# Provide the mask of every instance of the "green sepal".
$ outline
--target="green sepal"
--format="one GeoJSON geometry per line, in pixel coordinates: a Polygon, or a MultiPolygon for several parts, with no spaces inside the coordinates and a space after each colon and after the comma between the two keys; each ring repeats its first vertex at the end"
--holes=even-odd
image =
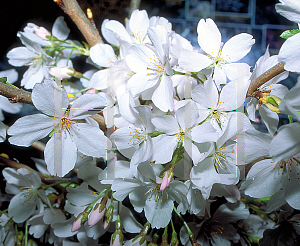
{"type": "Polygon", "coordinates": [[[0,82],[5,83],[7,82],[7,77],[1,77],[0,80],[0,82]]]}
{"type": "Polygon", "coordinates": [[[55,133],[55,129],[54,129],[50,132],[49,137],[52,137],[55,133]]]}
{"type": "Polygon", "coordinates": [[[275,98],[269,97],[268,98],[268,102],[273,105],[277,107],[279,106],[275,100],[273,99],[275,98]]]}
{"type": "Polygon", "coordinates": [[[291,37],[300,32],[300,30],[298,29],[294,29],[292,30],[287,30],[283,32],[280,36],[281,38],[286,39],[290,38],[291,37]]]}
{"type": "Polygon", "coordinates": [[[148,136],[152,137],[150,138],[156,137],[162,134],[166,134],[163,132],[154,131],[154,132],[148,134],[148,136]]]}

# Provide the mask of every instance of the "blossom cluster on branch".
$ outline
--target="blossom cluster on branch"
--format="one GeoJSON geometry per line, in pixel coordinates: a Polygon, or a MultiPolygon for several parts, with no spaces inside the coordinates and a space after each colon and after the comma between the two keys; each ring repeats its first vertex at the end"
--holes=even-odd
{"type": "MultiPolygon", "coordinates": [[[[290,90],[279,82],[287,78],[289,72],[300,73],[300,30],[288,30],[281,35],[286,39],[277,55],[270,55],[268,47],[252,69],[250,65],[239,61],[249,53],[255,41],[251,34],[243,33],[234,36],[224,43],[216,23],[211,19],[201,19],[196,27],[200,49],[196,50],[188,40],[173,31],[171,23],[163,17],[154,16],[150,18],[145,10],[134,10],[125,25],[115,20],[104,20],[100,31],[107,43],[102,43],[93,24],[89,27],[95,35],[88,41],[91,46],[67,39],[70,31],[62,17],[57,17],[51,32],[30,22],[18,35],[23,45],[7,52],[8,62],[13,66],[29,66],[21,80],[21,87],[32,90],[30,103],[41,113],[20,117],[7,131],[3,123],[4,117],[0,110],[0,143],[8,139],[9,144],[28,147],[41,139],[47,139],[44,151],[44,159],[34,159],[37,171],[13,163],[5,153],[1,154],[0,165],[9,165],[2,170],[6,183],[5,194],[0,200],[10,202],[0,213],[0,245],[37,245],[41,242],[57,245],[107,245],[103,235],[110,235],[110,245],[173,245],[250,245],[258,242],[262,245],[281,245],[275,234],[286,236],[281,228],[289,225],[290,245],[299,245],[300,203],[300,112],[300,81],[290,90]],[[71,59],[82,55],[93,68],[87,71],[77,71],[71,59]],[[259,132],[252,123],[257,121],[257,110],[268,132],[259,132]],[[287,115],[290,123],[279,126],[279,113],[287,115]],[[106,162],[106,168],[100,168],[99,162],[106,162]],[[104,117],[105,123],[99,123],[98,117],[104,117]],[[67,175],[76,179],[62,178],[67,175]]],[[[4,87],[19,90],[13,84],[19,77],[15,69],[0,72],[0,109],[10,113],[18,113],[22,106],[17,96],[10,96],[4,87]]],[[[276,11],[295,23],[300,23],[300,4],[293,1],[282,0],[276,6],[276,11]]],[[[64,9],[64,1],[56,1],[64,9]]],[[[90,12],[88,20],[93,20],[90,12]]]]}

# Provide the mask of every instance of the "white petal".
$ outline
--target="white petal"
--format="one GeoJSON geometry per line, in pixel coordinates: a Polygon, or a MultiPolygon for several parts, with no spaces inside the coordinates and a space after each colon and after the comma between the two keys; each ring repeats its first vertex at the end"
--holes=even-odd
{"type": "Polygon", "coordinates": [[[23,222],[31,216],[34,212],[36,210],[37,200],[38,199],[36,195],[32,189],[28,189],[28,190],[22,192],[13,197],[9,204],[8,213],[9,213],[9,217],[12,217],[15,222],[19,223],[23,222]]]}
{"type": "Polygon", "coordinates": [[[206,19],[206,23],[204,19],[200,20],[197,27],[198,38],[198,42],[201,48],[207,53],[214,57],[217,56],[220,49],[221,41],[221,34],[218,28],[213,20],[209,18],[210,19],[206,19]]]}
{"type": "Polygon", "coordinates": [[[77,120],[86,118],[93,115],[97,113],[106,106],[106,99],[98,94],[86,93],[78,98],[72,105],[71,109],[69,114],[72,119],[77,120]]]}
{"type": "Polygon", "coordinates": [[[102,23],[101,27],[101,31],[102,35],[108,43],[113,44],[111,45],[119,46],[119,43],[115,35],[114,36],[114,32],[106,28],[106,24],[110,21],[107,19],[105,19],[102,23]]]}
{"type": "Polygon", "coordinates": [[[256,163],[251,168],[247,175],[246,180],[241,187],[242,190],[245,190],[245,194],[255,198],[264,198],[270,196],[281,188],[281,182],[282,176],[280,170],[274,169],[275,165],[270,158],[256,163]]]}
{"type": "Polygon", "coordinates": [[[0,142],[1,142],[5,141],[6,137],[6,129],[4,124],[0,121],[0,142]]]}
{"type": "Polygon", "coordinates": [[[272,140],[272,136],[268,133],[262,133],[256,130],[250,130],[245,132],[245,141],[244,145],[245,151],[245,158],[246,164],[250,163],[253,161],[257,160],[262,157],[267,157],[269,156],[269,152],[270,144],[272,140]]]}
{"type": "Polygon", "coordinates": [[[218,89],[220,89],[220,85],[222,84],[226,84],[227,80],[225,72],[221,67],[217,66],[216,67],[215,65],[214,70],[213,78],[216,84],[218,89]]]}
{"type": "Polygon", "coordinates": [[[157,164],[162,164],[167,163],[170,161],[171,161],[173,153],[176,148],[177,144],[176,139],[177,141],[177,136],[167,136],[163,135],[160,139],[159,141],[155,141],[154,145],[154,149],[152,158],[156,163],[157,164]]]}
{"type": "Polygon", "coordinates": [[[285,193],[284,199],[285,198],[289,205],[295,209],[300,209],[300,188],[299,190],[300,185],[299,172],[299,168],[298,166],[290,165],[290,166],[287,171],[286,175],[284,175],[282,182],[283,189],[285,193]]]}
{"type": "Polygon", "coordinates": [[[97,127],[95,127],[85,123],[78,123],[78,127],[73,130],[74,138],[77,147],[79,151],[85,155],[91,156],[94,157],[101,157],[105,158],[106,154],[106,150],[110,144],[110,141],[106,138],[101,130],[97,127]]]}
{"type": "Polygon", "coordinates": [[[279,191],[273,194],[270,199],[267,205],[267,213],[270,213],[278,209],[285,204],[286,204],[286,200],[284,198],[284,192],[283,190],[279,190],[279,191]]]}
{"type": "Polygon", "coordinates": [[[219,100],[219,108],[220,110],[229,111],[234,110],[238,108],[243,105],[244,102],[246,97],[246,89],[248,86],[247,82],[249,81],[244,78],[246,77],[241,77],[243,78],[233,81],[232,81],[225,85],[222,89],[219,100]]]}
{"type": "Polygon", "coordinates": [[[92,76],[89,82],[88,87],[94,88],[98,90],[102,90],[107,88],[109,87],[108,80],[109,69],[104,69],[99,71],[98,71],[92,75],[92,76]]]}
{"type": "Polygon", "coordinates": [[[201,54],[196,52],[190,51],[183,49],[181,53],[178,61],[179,65],[183,67],[184,70],[192,72],[196,72],[200,71],[205,68],[209,66],[212,62],[210,58],[205,55],[201,54]]]}
{"type": "Polygon", "coordinates": [[[300,125],[297,123],[293,123],[291,124],[285,125],[281,127],[280,128],[278,133],[271,142],[270,151],[269,151],[274,160],[286,160],[299,153],[300,153],[300,125]]]}
{"type": "Polygon", "coordinates": [[[169,54],[169,40],[168,33],[165,27],[160,25],[156,25],[158,26],[148,28],[148,35],[155,49],[155,51],[161,63],[163,64],[167,61],[169,54]]]}
{"type": "Polygon", "coordinates": [[[192,183],[200,189],[208,187],[213,187],[211,186],[215,183],[220,183],[220,179],[218,174],[215,169],[213,162],[213,158],[207,158],[202,161],[196,166],[193,167],[191,171],[190,176],[192,183]]]}
{"type": "Polygon", "coordinates": [[[132,213],[127,207],[123,206],[121,208],[120,214],[120,218],[124,227],[124,229],[126,232],[133,233],[139,233],[143,227],[135,218],[132,213]]]}
{"type": "Polygon", "coordinates": [[[39,114],[35,114],[37,115],[33,115],[25,116],[19,119],[10,127],[7,134],[13,136],[9,138],[9,142],[12,144],[20,146],[24,146],[28,147],[29,146],[34,142],[47,136],[54,128],[55,124],[55,120],[45,115],[39,114]]]}
{"type": "Polygon", "coordinates": [[[145,36],[146,36],[148,27],[149,27],[149,20],[147,12],[144,10],[134,10],[131,15],[130,18],[129,23],[129,27],[134,36],[141,42],[143,41],[145,36]]]}
{"type": "Polygon", "coordinates": [[[54,231],[55,236],[63,238],[68,237],[70,237],[76,234],[78,232],[73,232],[71,231],[72,225],[75,220],[74,216],[69,219],[64,221],[65,222],[60,222],[52,224],[51,226],[53,229],[53,233],[54,231]]]}
{"type": "Polygon", "coordinates": [[[144,209],[145,211],[145,215],[147,219],[151,224],[152,228],[161,228],[166,227],[169,223],[171,218],[174,205],[174,202],[170,199],[166,200],[166,193],[164,192],[163,191],[162,195],[158,201],[157,202],[154,194],[150,199],[146,199],[146,204],[144,209]]]}
{"type": "Polygon", "coordinates": [[[210,78],[202,84],[199,85],[194,88],[192,92],[192,99],[198,103],[203,107],[208,108],[212,108],[217,107],[218,100],[219,94],[218,96],[218,91],[212,79],[210,78]]]}
{"type": "Polygon", "coordinates": [[[197,108],[195,110],[195,105],[190,101],[182,107],[181,107],[175,112],[176,118],[180,126],[184,131],[194,126],[197,124],[198,118],[199,116],[197,108]]]}
{"type": "Polygon", "coordinates": [[[128,179],[124,178],[126,179],[115,179],[111,187],[112,190],[115,191],[113,195],[114,198],[119,201],[123,201],[127,195],[137,188],[142,186],[142,184],[140,180],[132,179],[128,179]]]}
{"type": "Polygon", "coordinates": [[[109,67],[113,65],[113,64],[117,59],[114,52],[113,48],[110,45],[106,44],[102,44],[101,43],[94,45],[90,50],[90,56],[93,62],[102,67],[109,67]]]}
{"type": "Polygon", "coordinates": [[[55,133],[51,138],[46,145],[44,153],[45,155],[45,161],[47,165],[47,168],[51,175],[57,175],[61,177],[65,175],[74,168],[77,158],[77,149],[76,145],[74,141],[68,133],[60,135],[59,133],[55,133]]]}
{"type": "Polygon", "coordinates": [[[291,21],[296,23],[300,23],[300,9],[299,4],[297,1],[289,0],[281,0],[280,3],[276,4],[275,7],[276,11],[283,16],[291,21]]]}
{"type": "Polygon", "coordinates": [[[163,75],[161,78],[160,84],[159,85],[154,92],[152,98],[152,100],[156,107],[163,111],[163,112],[172,111],[173,111],[174,106],[173,91],[173,83],[170,77],[168,76],[163,75]]]}
{"type": "Polygon", "coordinates": [[[127,42],[132,43],[132,40],[125,28],[120,22],[113,20],[109,20],[105,25],[106,28],[111,31],[118,37],[127,42]]]}
{"type": "Polygon", "coordinates": [[[137,146],[140,142],[133,140],[136,140],[132,137],[135,136],[136,131],[139,131],[140,129],[131,128],[127,127],[123,127],[116,130],[110,137],[110,138],[116,145],[118,149],[118,150],[127,149],[133,146],[137,146]]]}
{"type": "Polygon", "coordinates": [[[251,76],[250,67],[248,64],[244,63],[230,63],[222,66],[222,68],[225,73],[229,79],[230,80],[235,80],[239,77],[249,77],[251,76]]]}
{"type": "Polygon", "coordinates": [[[141,118],[138,113],[136,109],[134,107],[136,106],[132,95],[130,91],[128,91],[123,94],[119,100],[119,109],[120,113],[124,118],[126,120],[131,123],[135,123],[136,127],[140,127],[143,125],[142,122],[141,118]]]}
{"type": "Polygon", "coordinates": [[[156,61],[155,58],[157,59],[157,57],[153,51],[149,48],[143,45],[132,45],[129,50],[130,54],[126,56],[126,62],[128,66],[131,70],[135,72],[139,72],[147,69],[148,65],[149,67],[153,64],[159,63],[159,61],[156,61]]]}
{"type": "Polygon", "coordinates": [[[263,104],[260,108],[259,106],[259,112],[261,116],[261,118],[263,122],[266,126],[271,135],[274,136],[274,135],[277,130],[278,122],[279,122],[279,118],[277,113],[270,110],[265,106],[263,104]]]}
{"type": "Polygon", "coordinates": [[[69,102],[68,97],[66,92],[57,87],[55,82],[51,80],[45,80],[45,82],[43,83],[39,83],[35,84],[35,85],[32,92],[32,101],[36,108],[45,114],[51,116],[61,116],[65,111],[68,106],[69,102]],[[56,112],[56,107],[58,107],[57,110],[59,112],[56,112]]]}
{"type": "Polygon", "coordinates": [[[222,48],[221,57],[228,62],[234,62],[239,60],[249,53],[251,49],[252,46],[255,42],[252,35],[246,33],[242,33],[233,37],[226,42],[222,48]]]}
{"type": "Polygon", "coordinates": [[[214,127],[212,126],[210,122],[204,122],[203,124],[195,126],[191,131],[190,130],[192,140],[199,143],[208,142],[215,142],[218,138],[218,134],[214,127]]]}
{"type": "Polygon", "coordinates": [[[7,81],[12,84],[18,80],[18,72],[14,69],[8,69],[10,70],[1,71],[0,73],[0,77],[7,77],[7,81]]]}
{"type": "Polygon", "coordinates": [[[193,161],[194,165],[197,165],[201,158],[202,160],[203,158],[203,153],[202,155],[196,145],[195,146],[192,142],[188,140],[184,140],[184,141],[183,145],[185,150],[190,157],[193,161]]]}
{"type": "Polygon", "coordinates": [[[159,75],[149,73],[148,71],[144,71],[133,75],[128,81],[127,85],[128,91],[129,89],[134,97],[147,90],[155,86],[159,81],[159,75]]]}
{"type": "Polygon", "coordinates": [[[157,129],[157,130],[165,133],[169,135],[179,133],[179,126],[177,120],[171,115],[156,115],[152,120],[152,122],[157,129]]]}
{"type": "Polygon", "coordinates": [[[296,72],[300,72],[300,69],[298,65],[297,65],[300,61],[300,33],[298,33],[291,37],[286,40],[281,47],[279,51],[278,57],[278,61],[281,62],[285,63],[284,67],[286,71],[296,72]]]}
{"type": "Polygon", "coordinates": [[[9,64],[19,67],[20,66],[24,66],[25,64],[29,64],[35,57],[36,56],[33,52],[29,50],[25,47],[16,47],[18,48],[14,48],[7,53],[7,56],[9,64]]]}
{"type": "Polygon", "coordinates": [[[67,26],[66,22],[64,21],[64,17],[60,16],[55,21],[53,25],[52,31],[52,35],[59,39],[59,40],[63,40],[67,39],[68,36],[70,32],[70,30],[67,26]]]}

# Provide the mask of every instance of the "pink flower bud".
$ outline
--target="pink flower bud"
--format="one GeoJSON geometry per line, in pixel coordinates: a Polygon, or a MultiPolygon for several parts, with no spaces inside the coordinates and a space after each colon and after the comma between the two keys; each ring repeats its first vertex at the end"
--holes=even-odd
{"type": "Polygon", "coordinates": [[[162,183],[160,187],[160,190],[163,191],[169,184],[173,175],[171,173],[169,177],[168,172],[169,171],[166,171],[164,176],[163,179],[162,183]]]}
{"type": "Polygon", "coordinates": [[[121,246],[123,241],[123,235],[121,231],[117,231],[119,232],[115,232],[111,237],[110,246],[121,246]]]}
{"type": "Polygon", "coordinates": [[[98,204],[98,207],[90,213],[88,220],[88,223],[90,228],[96,225],[103,217],[105,213],[106,209],[105,204],[103,209],[103,206],[100,205],[102,204],[98,204]],[[101,210],[103,211],[100,211],[101,210]]]}
{"type": "Polygon", "coordinates": [[[86,92],[87,93],[91,93],[96,94],[96,89],[91,89],[86,92]]]}
{"type": "Polygon", "coordinates": [[[48,30],[43,27],[40,27],[36,26],[35,28],[34,26],[34,31],[36,35],[42,39],[47,40],[49,39],[46,37],[51,35],[51,34],[48,30]]]}
{"type": "Polygon", "coordinates": [[[83,216],[82,214],[80,215],[79,215],[73,223],[71,231],[74,232],[80,229],[82,225],[81,220],[83,216]]]}
{"type": "Polygon", "coordinates": [[[51,67],[49,71],[49,73],[53,76],[57,78],[61,78],[61,79],[65,78],[69,78],[72,77],[73,72],[74,74],[74,69],[70,67],[66,66],[54,66],[56,67],[51,67]]]}

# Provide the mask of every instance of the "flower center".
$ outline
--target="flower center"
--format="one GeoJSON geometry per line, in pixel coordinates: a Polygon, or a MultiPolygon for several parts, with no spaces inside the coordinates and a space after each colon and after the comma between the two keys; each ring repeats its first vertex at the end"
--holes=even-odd
{"type": "Polygon", "coordinates": [[[133,43],[139,44],[143,44],[144,39],[145,35],[144,36],[143,31],[136,30],[135,32],[131,32],[131,36],[133,41],[135,42],[133,43]]]}
{"type": "Polygon", "coordinates": [[[129,127],[132,131],[131,130],[130,135],[131,139],[130,137],[128,144],[130,145],[134,145],[131,147],[133,147],[140,144],[142,142],[147,138],[147,132],[143,129],[136,128],[130,127],[129,127]]]}
{"type": "MultiPolygon", "coordinates": [[[[164,72],[164,67],[163,65],[155,54],[153,54],[153,58],[150,57],[150,60],[153,62],[151,63],[147,66],[147,70],[149,70],[153,72],[152,75],[155,75],[160,74],[164,72]]],[[[150,74],[151,73],[146,74],[149,76],[150,74]]]]}
{"type": "MultiPolygon", "coordinates": [[[[160,186],[162,185],[158,184],[154,185],[156,186],[148,186],[147,184],[147,189],[150,189],[145,193],[143,194],[145,195],[150,194],[148,198],[150,201],[153,195],[154,197],[155,195],[155,202],[161,201],[159,202],[162,203],[163,191],[160,190],[160,186]]],[[[167,194],[167,198],[165,199],[168,199],[168,193],[165,194],[167,194]]]]}
{"type": "MultiPolygon", "coordinates": [[[[299,156],[294,156],[289,159],[284,161],[280,161],[276,163],[273,169],[281,170],[281,173],[283,176],[285,172],[286,173],[289,181],[290,180],[291,180],[292,175],[295,174],[294,172],[296,172],[296,174],[298,180],[300,179],[299,174],[300,176],[299,169],[299,164],[300,164],[299,160],[299,156]]],[[[274,161],[270,162],[273,163],[273,162],[274,161]]]]}
{"type": "Polygon", "coordinates": [[[185,131],[181,128],[180,127],[180,131],[181,132],[177,133],[177,140],[175,141],[179,142],[183,142],[183,141],[185,138],[185,131]]]}

